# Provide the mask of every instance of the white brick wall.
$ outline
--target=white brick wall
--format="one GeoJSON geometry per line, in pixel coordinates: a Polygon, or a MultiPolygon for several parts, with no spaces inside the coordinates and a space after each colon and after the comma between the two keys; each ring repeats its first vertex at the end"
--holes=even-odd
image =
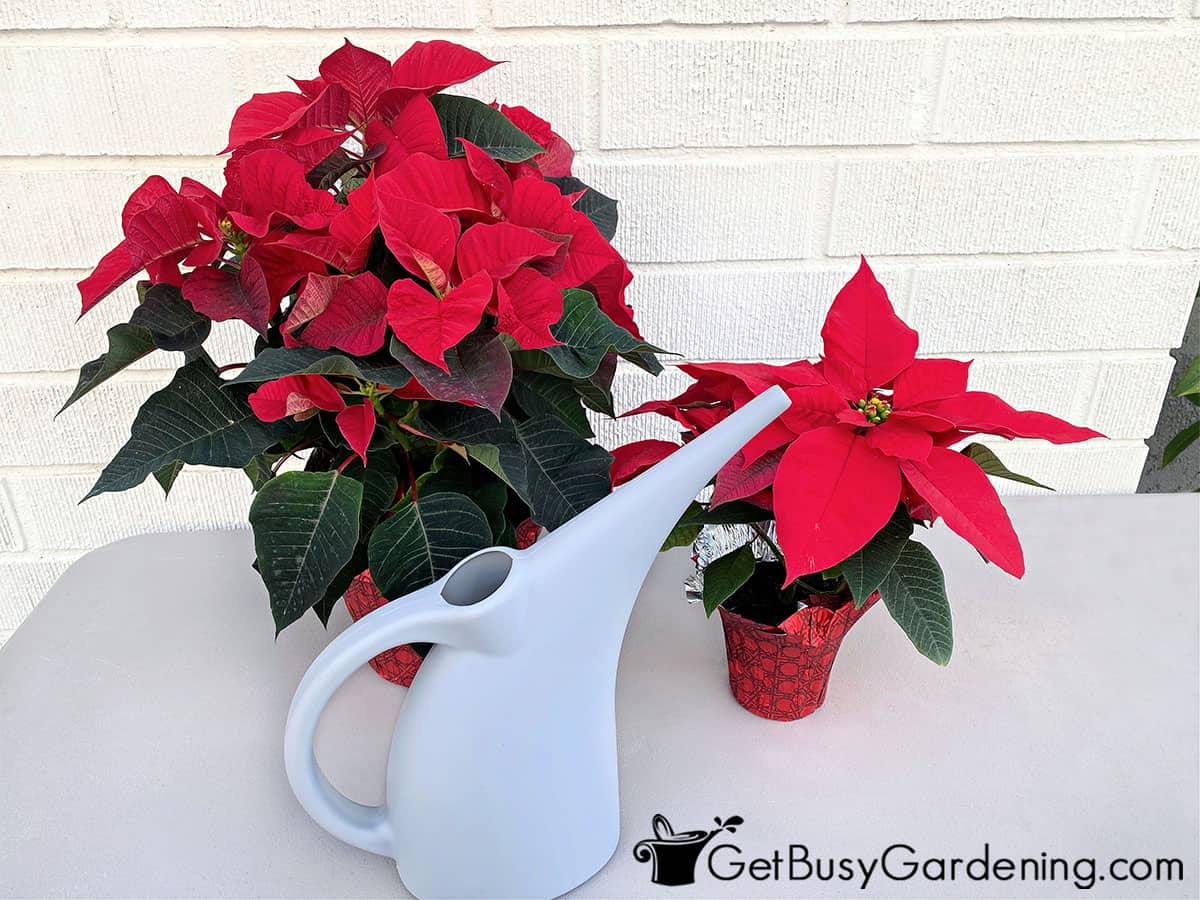
{"type": "MultiPolygon", "coordinates": [[[[218,183],[223,162],[215,157],[234,107],[252,92],[286,88],[286,75],[309,75],[344,36],[393,57],[416,38],[446,37],[510,62],[468,86],[474,96],[525,104],[548,117],[579,151],[578,173],[623,202],[618,243],[635,267],[632,297],[649,337],[692,358],[788,359],[816,354],[824,308],[865,251],[900,309],[922,333],[922,352],[973,358],[976,385],[1104,430],[1114,440],[1075,447],[1004,443],[1005,461],[1068,492],[1132,491],[1171,368],[1167,350],[1179,343],[1200,273],[1200,6],[1183,0],[692,0],[367,0],[356,5],[262,0],[83,0],[68,4],[12,0],[0,5],[0,218],[0,414],[7,421],[0,444],[0,643],[74,557],[99,544],[149,530],[238,526],[250,498],[240,472],[185,472],[167,503],[156,485],[76,503],[128,430],[136,401],[165,380],[178,357],[157,353],[54,420],[79,365],[102,351],[105,328],[128,317],[129,292],[111,298],[77,325],[75,283],[118,238],[118,214],[129,191],[151,172],[218,183]]],[[[618,380],[619,406],[678,391],[685,379],[671,369],[658,384],[624,367],[618,380]]],[[[598,426],[606,443],[671,432],[664,422],[648,418],[598,426]]],[[[232,326],[218,326],[213,353],[224,362],[242,357],[250,337],[232,326]]]]}

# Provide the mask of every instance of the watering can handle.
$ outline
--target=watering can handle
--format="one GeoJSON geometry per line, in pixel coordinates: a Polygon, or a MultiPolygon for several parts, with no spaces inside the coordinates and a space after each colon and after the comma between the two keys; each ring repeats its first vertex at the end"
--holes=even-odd
{"type": "Polygon", "coordinates": [[[323,828],[342,841],[374,853],[390,856],[394,853],[393,837],[386,806],[367,806],[354,802],[335,789],[321,771],[315,757],[313,742],[321,712],[342,683],[357,669],[379,653],[396,646],[417,641],[454,643],[458,632],[470,625],[461,615],[463,610],[446,602],[440,591],[440,582],[382,606],[356,622],[334,639],[311,665],[298,686],[288,714],[284,740],[285,769],[294,794],[309,815],[323,828]]]}

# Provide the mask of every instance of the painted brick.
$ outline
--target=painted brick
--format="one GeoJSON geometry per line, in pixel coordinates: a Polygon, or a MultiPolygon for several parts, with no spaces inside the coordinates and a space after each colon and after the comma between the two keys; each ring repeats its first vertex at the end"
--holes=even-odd
{"type": "Polygon", "coordinates": [[[790,39],[784,40],[618,42],[605,47],[606,96],[601,145],[611,148],[692,146],[748,146],[910,143],[913,139],[913,104],[923,64],[923,41],[902,39],[874,40],[790,39]],[[870,78],[855,77],[853,73],[871,71],[870,78]]]}
{"type": "Polygon", "coordinates": [[[200,4],[178,0],[160,0],[154,3],[143,0],[121,0],[124,21],[129,28],[219,27],[228,28],[470,28],[478,22],[478,13],[476,0],[373,0],[352,4],[331,4],[313,0],[289,0],[283,15],[279,4],[268,0],[213,0],[200,4]]]}
{"type": "MultiPolygon", "coordinates": [[[[1034,441],[985,441],[1010,470],[1026,475],[1054,488],[1060,495],[1135,493],[1147,453],[1147,446],[1139,441],[1109,441],[1095,440],[1081,444],[1057,446],[1034,441]]],[[[1002,495],[1045,495],[1047,491],[1011,481],[996,479],[994,483],[1002,495]]]]}
{"type": "Polygon", "coordinates": [[[713,24],[791,22],[817,22],[826,20],[828,3],[824,0],[760,0],[754,3],[729,3],[722,0],[583,0],[569,4],[549,4],[535,0],[507,0],[494,8],[495,24],[499,27],[608,25],[623,24],[680,23],[713,24]]]}
{"type": "Polygon", "coordinates": [[[10,507],[8,500],[0,487],[0,549],[9,551],[22,549],[23,544],[17,527],[15,513],[10,507]]]}
{"type": "Polygon", "coordinates": [[[993,158],[873,159],[841,163],[828,246],[831,255],[1030,252],[1117,248],[1123,240],[1126,214],[1133,200],[1145,162],[1134,158],[1078,155],[993,158]]]}
{"type": "Polygon", "coordinates": [[[1009,35],[955,38],[947,44],[941,101],[933,129],[933,140],[959,142],[1186,139],[1200,135],[1200,35],[1171,36],[1119,35],[1073,35],[1055,36],[1009,35]]]}
{"type": "Polygon", "coordinates": [[[161,174],[177,187],[181,175],[188,175],[211,186],[220,187],[222,162],[214,159],[213,163],[186,167],[149,165],[143,170],[80,169],[29,171],[8,176],[10,189],[0,193],[0,217],[11,226],[0,230],[0,268],[42,269],[47,268],[72,268],[91,269],[101,257],[121,240],[120,213],[130,193],[152,173],[161,174]]]}
{"type": "Polygon", "coordinates": [[[1058,18],[1069,19],[1137,17],[1168,18],[1175,14],[1174,0],[850,0],[849,19],[853,21],[956,20],[1058,18]]]}
{"type": "Polygon", "coordinates": [[[42,0],[6,0],[0,7],[0,30],[91,28],[99,28],[108,26],[110,15],[108,0],[77,0],[77,2],[48,4],[42,0]]]}
{"type": "Polygon", "coordinates": [[[0,630],[0,647],[3,647],[6,642],[12,637],[13,631],[9,630],[0,630]]]}
{"type": "Polygon", "coordinates": [[[1142,247],[1158,249],[1171,248],[1200,248],[1200,192],[1196,189],[1200,181],[1200,156],[1181,156],[1164,159],[1158,165],[1144,226],[1138,244],[1142,247]]]}
{"type": "Polygon", "coordinates": [[[118,539],[147,532],[244,527],[251,497],[249,482],[241,471],[184,470],[167,499],[153,479],[129,491],[98,496],[79,506],[79,501],[93,484],[98,473],[26,476],[10,475],[5,479],[29,546],[38,549],[89,549],[118,539]]]}
{"type": "Polygon", "coordinates": [[[1151,357],[1120,359],[1104,359],[1101,363],[1092,407],[1085,419],[1085,424],[1113,437],[1149,437],[1154,433],[1162,403],[1169,384],[1175,360],[1166,352],[1151,357]]]}
{"type": "Polygon", "coordinates": [[[1109,262],[1100,261],[1081,263],[978,263],[970,266],[919,265],[914,268],[907,321],[920,332],[923,352],[1118,349],[1175,347],[1180,343],[1200,275],[1200,261],[1109,262]]]}
{"type": "Polygon", "coordinates": [[[715,161],[654,160],[631,163],[608,163],[591,159],[580,161],[576,168],[579,177],[620,201],[621,224],[614,242],[630,261],[738,260],[800,258],[809,255],[809,236],[816,224],[812,206],[820,175],[819,163],[800,161],[752,162],[741,158],[715,161]]]}
{"type": "MultiPolygon", "coordinates": [[[[454,87],[451,92],[471,96],[489,103],[496,99],[508,105],[523,105],[546,120],[576,148],[587,146],[595,129],[592,121],[598,106],[599,87],[595,75],[595,50],[583,41],[561,44],[492,43],[467,39],[460,40],[492,59],[507,61],[471,81],[454,87]]],[[[253,92],[296,89],[287,76],[315,77],[321,59],[337,48],[341,41],[315,42],[310,38],[301,43],[276,42],[243,46],[236,50],[242,95],[247,97],[253,92]]],[[[355,41],[362,46],[393,60],[411,45],[411,39],[398,40],[381,33],[379,40],[355,41]]]]}
{"type": "Polygon", "coordinates": [[[108,47],[43,45],[0,47],[0,67],[10,80],[0,95],[0,121],[27,123],[27,127],[9,127],[0,132],[0,153],[9,155],[196,154],[214,153],[224,146],[229,121],[236,104],[226,45],[126,46],[108,47]]]}
{"type": "Polygon", "coordinates": [[[70,565],[70,560],[45,556],[32,559],[10,560],[0,558],[0,635],[17,628],[70,565]]]}
{"type": "MultiPolygon", "coordinates": [[[[735,269],[708,270],[661,269],[644,272],[637,270],[628,294],[643,333],[654,343],[694,359],[720,359],[731,354],[769,359],[795,359],[819,355],[821,348],[820,331],[824,315],[840,287],[854,274],[854,265],[808,269],[738,265],[735,269]]],[[[876,272],[896,305],[903,302],[905,280],[904,271],[882,266],[876,272]]]]}

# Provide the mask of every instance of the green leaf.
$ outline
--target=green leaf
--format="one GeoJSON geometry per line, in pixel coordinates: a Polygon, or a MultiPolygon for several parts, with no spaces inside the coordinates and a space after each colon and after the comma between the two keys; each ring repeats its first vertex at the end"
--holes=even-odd
{"type": "Polygon", "coordinates": [[[251,505],[249,519],[253,529],[259,569],[268,591],[277,634],[321,600],[335,578],[352,558],[359,535],[359,521],[363,490],[360,483],[336,472],[288,472],[274,478],[257,493],[251,505]]]}
{"type": "Polygon", "coordinates": [[[395,501],[398,484],[398,479],[393,473],[377,467],[369,467],[361,472],[360,479],[363,485],[363,496],[361,508],[362,531],[366,532],[373,528],[385,512],[395,501]]]}
{"type": "Polygon", "coordinates": [[[154,477],[164,491],[164,496],[169,495],[171,489],[178,475],[184,467],[184,463],[180,461],[176,461],[158,470],[153,473],[154,477]]]}
{"type": "Polygon", "coordinates": [[[512,395],[527,416],[548,415],[557,418],[582,437],[590,438],[594,435],[574,382],[544,374],[529,372],[518,372],[512,384],[512,395]]]}
{"type": "Polygon", "coordinates": [[[404,386],[412,377],[404,367],[391,363],[369,363],[353,360],[344,355],[309,347],[291,348],[266,348],[234,378],[223,383],[227,385],[265,382],[290,375],[303,374],[317,374],[358,378],[395,387],[404,386]]]}
{"type": "Polygon", "coordinates": [[[244,472],[251,482],[252,490],[256,492],[274,477],[273,467],[283,455],[278,453],[262,453],[253,457],[247,464],[242,467],[244,472]]]}
{"type": "Polygon", "coordinates": [[[207,362],[199,359],[180,368],[167,386],[150,396],[140,409],[132,426],[130,438],[107,466],[84,499],[106,492],[127,490],[141,483],[151,474],[177,461],[188,464],[240,468],[288,433],[292,426],[288,421],[265,423],[259,420],[245,401],[221,389],[222,382],[207,362]]]}
{"type": "Polygon", "coordinates": [[[500,339],[496,335],[471,334],[444,355],[450,372],[446,372],[420,358],[394,336],[389,345],[390,354],[406,368],[434,399],[454,403],[467,403],[487,409],[498,417],[512,383],[513,373],[511,357],[500,339]]]}
{"type": "Polygon", "coordinates": [[[1174,396],[1179,397],[1200,395],[1200,355],[1192,361],[1179,380],[1175,388],[1174,396]]]}
{"type": "Polygon", "coordinates": [[[152,285],[146,292],[143,301],[132,313],[129,324],[147,330],[151,335],[156,347],[170,351],[187,351],[199,347],[209,335],[212,325],[211,319],[196,312],[183,296],[179,288],[165,283],[152,285]]]}
{"type": "Polygon", "coordinates": [[[101,356],[86,363],[81,367],[76,387],[59,411],[60,414],[77,400],[108,379],[134,362],[144,357],[155,349],[154,339],[147,329],[122,322],[107,331],[108,350],[101,356]]]}
{"type": "Polygon", "coordinates": [[[1010,480],[1053,491],[1054,489],[1037,481],[1030,477],[1018,474],[1011,471],[1003,464],[991,449],[982,444],[972,443],[963,448],[960,452],[975,461],[987,475],[1010,480]]]}
{"type": "Polygon", "coordinates": [[[572,176],[546,178],[546,180],[555,184],[564,195],[580,192],[585,192],[574,202],[574,207],[586,215],[605,239],[611,242],[615,234],[618,222],[618,205],[616,200],[602,194],[579,179],[572,176]]]}
{"type": "Polygon", "coordinates": [[[696,522],[687,520],[694,507],[700,508],[699,504],[694,501],[685,513],[672,529],[658,552],[663,552],[676,547],[691,545],[697,538],[703,526],[696,522]]]}
{"type": "Polygon", "coordinates": [[[945,590],[943,573],[932,553],[922,544],[910,540],[905,545],[899,557],[880,587],[881,596],[890,614],[906,634],[918,651],[939,665],[947,665],[951,657],[953,642],[951,613],[945,590]]]}
{"type": "Polygon", "coordinates": [[[612,386],[616,370],[618,355],[614,352],[606,355],[596,372],[585,380],[573,380],[572,383],[584,404],[588,408],[611,418],[616,416],[612,391],[612,386]]]}
{"type": "Polygon", "coordinates": [[[403,501],[392,516],[377,526],[370,536],[368,554],[372,576],[384,597],[395,598],[430,584],[467,556],[490,545],[492,532],[484,512],[466,496],[449,493],[436,493],[414,501],[403,501]]]}
{"type": "Polygon", "coordinates": [[[1200,437],[1200,420],[1178,432],[1164,448],[1162,466],[1169,465],[1175,458],[1200,437]]]}
{"type": "Polygon", "coordinates": [[[322,596],[312,607],[314,612],[323,626],[328,626],[328,622],[337,601],[341,599],[354,577],[366,570],[368,566],[366,544],[360,540],[357,544],[352,558],[332,580],[322,596]]]}
{"type": "Polygon", "coordinates": [[[846,580],[854,600],[856,609],[860,609],[874,591],[878,589],[899,558],[913,531],[913,523],[903,506],[899,506],[892,517],[864,547],[840,564],[840,573],[846,580]]]}
{"type": "Polygon", "coordinates": [[[550,330],[559,343],[544,350],[565,374],[575,378],[587,378],[597,371],[603,359],[611,350],[642,366],[657,375],[663,369],[651,355],[659,349],[636,338],[625,329],[614,323],[598,306],[594,297],[588,291],[573,289],[564,292],[564,312],[562,318],[550,330]]]}
{"type": "Polygon", "coordinates": [[[755,558],[751,547],[748,543],[712,561],[703,570],[703,603],[708,617],[727,599],[749,580],[753,574],[755,566],[755,558]]]}
{"type": "Polygon", "coordinates": [[[751,524],[769,521],[773,516],[770,512],[754,504],[744,501],[739,500],[727,502],[716,507],[707,508],[699,504],[694,504],[695,510],[690,506],[682,520],[690,523],[716,525],[751,524]]]}
{"type": "Polygon", "coordinates": [[[542,152],[543,148],[517,127],[497,109],[475,99],[455,95],[435,94],[429,97],[441,123],[449,154],[452,158],[463,156],[464,151],[457,138],[464,138],[477,146],[493,158],[512,163],[523,162],[542,152]]]}
{"type": "Polygon", "coordinates": [[[449,450],[443,450],[434,460],[430,470],[417,478],[417,494],[419,498],[436,493],[447,492],[467,496],[484,512],[492,532],[494,542],[499,543],[507,524],[505,512],[509,494],[507,485],[482,465],[473,466],[459,455],[449,450]]]}

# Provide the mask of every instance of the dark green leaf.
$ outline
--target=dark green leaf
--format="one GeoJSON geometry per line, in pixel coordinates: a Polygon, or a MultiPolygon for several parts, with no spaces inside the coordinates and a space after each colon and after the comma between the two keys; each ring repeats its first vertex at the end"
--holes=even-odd
{"type": "Polygon", "coordinates": [[[252,502],[249,517],[254,533],[258,565],[267,588],[278,633],[324,597],[333,580],[352,558],[358,539],[362,484],[336,472],[289,472],[278,476],[262,487],[252,502]]]}
{"type": "Polygon", "coordinates": [[[370,536],[368,553],[372,577],[385,597],[396,598],[432,583],[468,555],[491,544],[492,532],[484,512],[466,496],[449,493],[436,493],[416,501],[403,501],[392,516],[377,526],[370,536]]]}
{"type": "Polygon", "coordinates": [[[252,490],[256,492],[264,485],[274,477],[273,467],[283,454],[273,453],[263,453],[255,456],[243,467],[243,471],[251,481],[252,490]]]}
{"type": "Polygon", "coordinates": [[[160,485],[164,492],[164,496],[169,495],[171,489],[178,475],[184,467],[184,463],[180,461],[176,461],[158,470],[153,473],[155,479],[160,485]]]}
{"type": "Polygon", "coordinates": [[[360,479],[363,485],[363,495],[361,511],[362,531],[367,532],[371,530],[395,500],[398,487],[398,479],[394,474],[381,468],[369,466],[361,472],[360,479]]]}
{"type": "Polygon", "coordinates": [[[266,348],[234,378],[226,382],[227,385],[265,382],[290,375],[305,374],[352,377],[396,387],[404,386],[410,379],[410,373],[402,366],[388,363],[380,364],[357,361],[340,354],[309,347],[290,348],[266,348]]]}
{"type": "Polygon", "coordinates": [[[189,464],[239,468],[287,434],[293,426],[288,421],[265,423],[259,420],[245,401],[221,389],[222,382],[208,363],[198,360],[179,369],[170,383],[147,399],[136,416],[129,439],[103,471],[96,483],[84,499],[106,492],[127,490],[141,483],[151,474],[177,461],[189,464]]]}
{"type": "Polygon", "coordinates": [[[1200,395],[1200,356],[1197,356],[1190,364],[1175,386],[1174,396],[1179,397],[1200,395]]]}
{"type": "MultiPolygon", "coordinates": [[[[598,306],[593,296],[587,291],[573,289],[564,292],[564,314],[557,324],[551,327],[551,332],[560,343],[544,350],[564,372],[573,378],[587,378],[597,371],[604,357],[613,350],[640,365],[646,366],[656,348],[636,338],[625,329],[615,324],[598,306]]],[[[654,360],[655,369],[649,369],[656,375],[662,367],[654,360]]]]}
{"type": "Polygon", "coordinates": [[[509,495],[508,486],[482,465],[473,465],[453,451],[445,450],[436,457],[429,471],[418,477],[417,482],[418,499],[434,493],[447,492],[467,496],[485,513],[495,542],[499,543],[506,526],[505,511],[509,495]]]}
{"type": "Polygon", "coordinates": [[[953,643],[951,611],[946,597],[943,572],[932,554],[923,544],[909,540],[880,588],[882,598],[890,614],[904,631],[918,651],[939,665],[946,665],[951,657],[953,643]]]}
{"type": "Polygon", "coordinates": [[[751,546],[746,544],[710,562],[703,570],[703,603],[708,617],[727,599],[735,593],[753,574],[755,566],[755,559],[751,546]]]}
{"type": "Polygon", "coordinates": [[[146,292],[144,300],[132,313],[129,324],[147,330],[151,335],[156,347],[170,351],[188,351],[200,346],[209,335],[212,324],[211,319],[196,312],[183,296],[179,288],[165,283],[152,285],[146,292]]]}
{"type": "Polygon", "coordinates": [[[691,545],[695,541],[703,527],[694,517],[704,511],[698,502],[693,501],[684,514],[672,529],[660,549],[660,553],[676,547],[691,545]]]}
{"type": "Polygon", "coordinates": [[[899,506],[892,517],[864,547],[846,559],[840,566],[840,573],[846,580],[857,608],[861,608],[872,593],[878,589],[900,556],[913,531],[912,521],[903,506],[899,506]]]}
{"type": "Polygon", "coordinates": [[[985,473],[989,475],[1053,491],[1054,489],[1035,480],[1030,477],[1014,473],[1003,464],[991,449],[982,444],[973,443],[962,448],[961,452],[976,462],[985,473]]]}
{"type": "Polygon", "coordinates": [[[121,370],[155,350],[154,338],[147,329],[130,324],[121,323],[112,327],[107,332],[108,350],[101,356],[83,365],[80,370],[78,382],[74,390],[58,412],[60,413],[80,398],[121,370]]]}
{"type": "Polygon", "coordinates": [[[327,627],[329,619],[338,600],[341,599],[353,579],[368,568],[366,544],[360,540],[357,544],[352,558],[333,579],[323,595],[312,607],[322,625],[327,627]]]}
{"type": "Polygon", "coordinates": [[[615,199],[607,197],[573,176],[545,179],[557,185],[563,195],[584,192],[574,204],[575,208],[584,213],[593,223],[604,238],[611,241],[615,234],[618,222],[618,205],[615,199]]]}
{"type": "Polygon", "coordinates": [[[420,358],[393,336],[389,347],[392,356],[403,365],[434,399],[455,403],[467,402],[490,410],[497,418],[508,394],[513,377],[511,358],[503,343],[495,335],[473,334],[466,338],[444,355],[450,370],[449,374],[420,358]]]}
{"type": "Polygon", "coordinates": [[[525,479],[526,493],[518,492],[530,507],[534,521],[552,531],[610,493],[612,456],[602,448],[586,441],[553,417],[540,416],[517,424],[516,430],[526,465],[525,479]]]}
{"type": "Polygon", "coordinates": [[[611,391],[617,365],[618,355],[613,351],[605,356],[596,372],[585,380],[573,380],[572,382],[582,401],[589,408],[604,415],[615,417],[614,399],[611,391]]]}
{"type": "Polygon", "coordinates": [[[429,99],[434,107],[442,126],[450,157],[460,157],[465,153],[457,138],[466,139],[494,158],[513,163],[525,161],[542,152],[542,148],[497,109],[475,99],[456,95],[434,94],[429,99]]]}
{"type": "Polygon", "coordinates": [[[1169,465],[1175,458],[1200,437],[1200,420],[1178,432],[1165,446],[1163,454],[1163,466],[1169,465]]]}
{"type": "Polygon", "coordinates": [[[548,415],[556,417],[582,437],[590,438],[594,435],[574,382],[544,374],[528,372],[518,372],[512,384],[513,397],[527,416],[548,415]]]}
{"type": "Polygon", "coordinates": [[[747,501],[730,501],[713,508],[708,508],[694,503],[695,509],[689,507],[682,520],[694,524],[725,525],[758,523],[768,521],[772,518],[772,513],[747,501]]]}

